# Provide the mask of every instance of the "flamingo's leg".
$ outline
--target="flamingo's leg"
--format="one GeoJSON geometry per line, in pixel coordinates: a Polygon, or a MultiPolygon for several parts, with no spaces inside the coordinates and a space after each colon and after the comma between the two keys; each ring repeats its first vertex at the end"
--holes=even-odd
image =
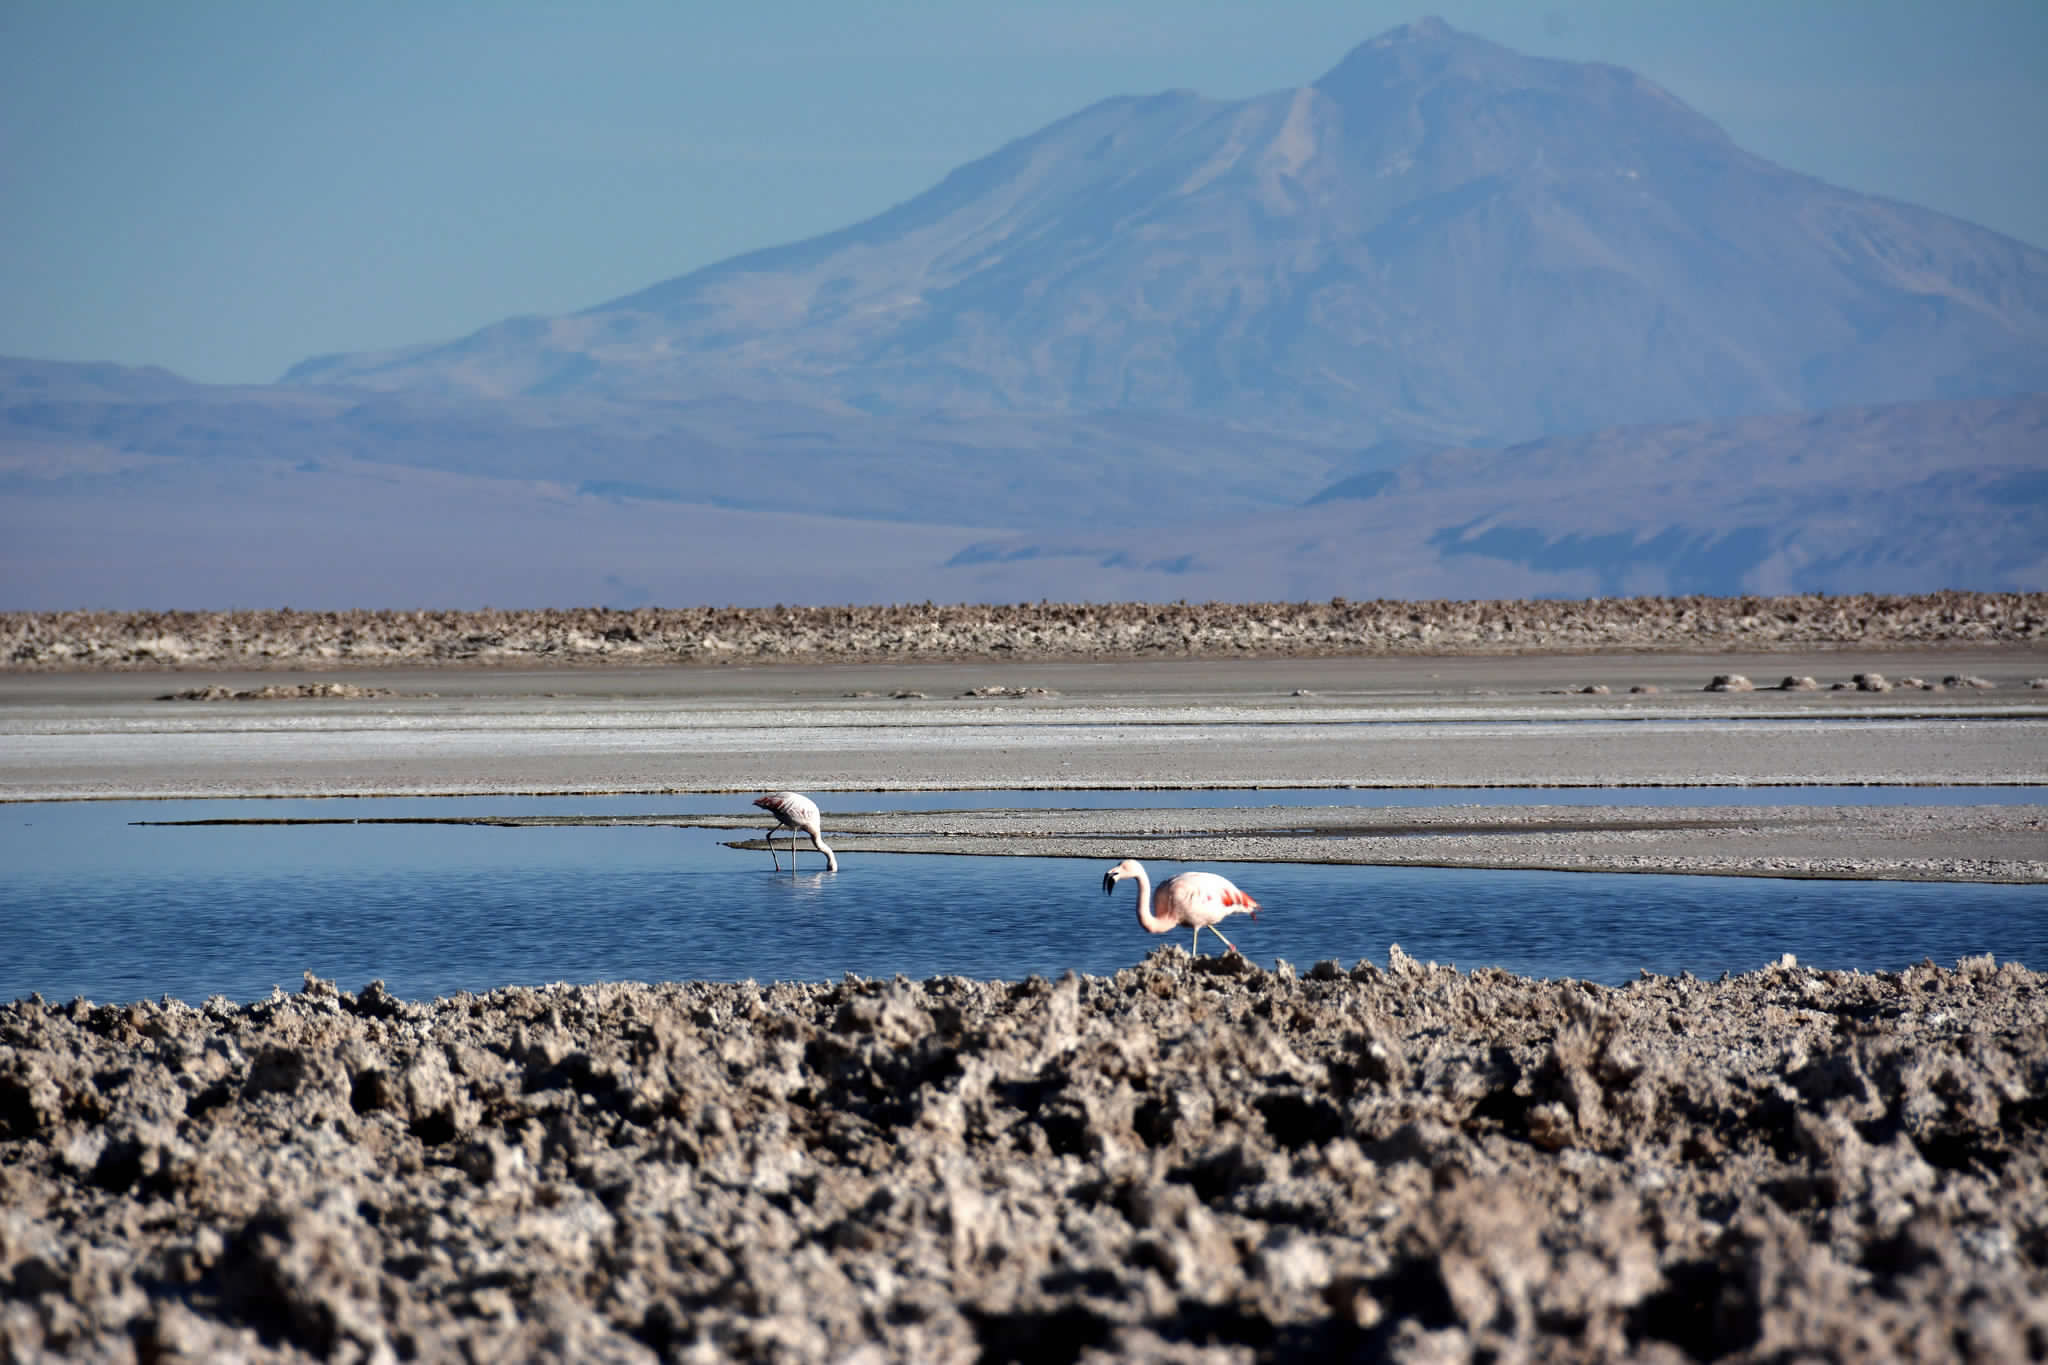
{"type": "Polygon", "coordinates": [[[779,855],[774,840],[776,832],[776,828],[771,828],[767,837],[767,843],[770,850],[772,863],[775,869],[779,871],[779,855]]]}
{"type": "Polygon", "coordinates": [[[1214,926],[1209,926],[1211,932],[1215,937],[1224,942],[1225,946],[1233,953],[1237,953],[1242,956],[1238,949],[1214,926]]]}

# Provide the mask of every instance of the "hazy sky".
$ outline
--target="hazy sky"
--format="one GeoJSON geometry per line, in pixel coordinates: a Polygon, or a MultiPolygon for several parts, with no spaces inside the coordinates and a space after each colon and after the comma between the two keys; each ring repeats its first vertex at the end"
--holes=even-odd
{"type": "Polygon", "coordinates": [[[926,189],[951,169],[1102,97],[1180,87],[1233,98],[1312,82],[1359,42],[1426,13],[1519,50],[1633,67],[1712,118],[1748,149],[1833,182],[1926,205],[2048,246],[2048,3],[2037,0],[1747,0],[1397,4],[1339,0],[758,0],[744,7],[698,0],[162,0],[0,0],[0,354],[162,365],[197,380],[268,381],[305,356],[453,337],[511,315],[573,311],[740,252],[842,227],[926,189]]]}

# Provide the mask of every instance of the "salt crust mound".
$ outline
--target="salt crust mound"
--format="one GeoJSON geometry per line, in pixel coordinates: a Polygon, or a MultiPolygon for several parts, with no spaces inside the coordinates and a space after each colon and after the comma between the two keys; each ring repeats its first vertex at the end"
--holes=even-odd
{"type": "Polygon", "coordinates": [[[386,689],[365,687],[353,684],[325,682],[293,685],[269,685],[252,689],[233,689],[219,685],[188,689],[160,696],[158,700],[193,701],[306,699],[362,699],[396,695],[386,689]]]}
{"type": "Polygon", "coordinates": [[[375,984],[352,996],[321,980],[248,1006],[15,1002],[0,1023],[0,1357],[130,1360],[1150,1360],[2041,1359],[2048,1333],[2048,978],[1985,958],[1873,976],[1778,966],[1718,983],[1649,977],[1619,989],[1414,963],[1272,971],[1168,948],[1109,979],[557,986],[409,1004],[375,984]]]}
{"type": "Polygon", "coordinates": [[[1262,603],[721,608],[614,610],[84,613],[0,613],[0,670],[469,664],[854,662],[965,659],[1116,659],[1400,654],[1506,654],[1617,650],[1762,650],[2048,641],[2048,595],[1947,592],[1916,596],[1683,597],[1578,601],[1262,603]]]}

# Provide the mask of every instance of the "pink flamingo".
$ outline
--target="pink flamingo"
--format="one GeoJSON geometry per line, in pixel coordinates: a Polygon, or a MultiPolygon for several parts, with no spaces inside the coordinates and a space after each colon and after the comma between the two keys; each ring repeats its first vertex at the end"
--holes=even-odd
{"type": "Polygon", "coordinates": [[[1137,920],[1149,933],[1161,934],[1179,925],[1193,925],[1195,955],[1199,957],[1199,933],[1206,927],[1233,952],[1239,951],[1215,926],[1231,914],[1247,913],[1255,922],[1260,903],[1219,874],[1197,871],[1181,873],[1163,882],[1154,892],[1143,864],[1128,858],[1103,874],[1104,894],[1113,893],[1116,883],[1129,876],[1138,879],[1137,920]]]}
{"type": "MultiPolygon", "coordinates": [[[[796,867],[796,832],[800,830],[807,834],[813,846],[827,857],[829,871],[837,872],[836,855],[821,837],[821,813],[814,802],[802,794],[785,791],[757,798],[752,804],[773,814],[780,826],[791,830],[792,870],[796,867]]],[[[776,854],[774,841],[775,831],[771,830],[768,837],[772,859],[776,854]]]]}

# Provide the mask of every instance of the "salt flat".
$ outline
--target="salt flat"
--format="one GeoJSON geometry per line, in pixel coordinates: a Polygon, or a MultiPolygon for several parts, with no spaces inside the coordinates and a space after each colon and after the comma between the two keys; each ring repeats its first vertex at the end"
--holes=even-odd
{"type": "Polygon", "coordinates": [[[1605,656],[578,670],[384,670],[338,674],[394,695],[273,701],[175,702],[156,698],[203,682],[233,688],[278,674],[0,674],[0,799],[670,792],[792,787],[822,791],[1038,788],[1919,784],[1996,785],[2048,783],[2048,694],[2025,686],[2045,666],[2040,649],[1757,656],[1605,656]],[[1733,671],[1769,683],[1784,675],[1981,676],[1994,689],[1705,693],[1706,680],[1733,671]],[[1025,695],[963,696],[993,686],[1025,695]],[[1601,685],[1607,696],[1566,690],[1601,685]]]}

